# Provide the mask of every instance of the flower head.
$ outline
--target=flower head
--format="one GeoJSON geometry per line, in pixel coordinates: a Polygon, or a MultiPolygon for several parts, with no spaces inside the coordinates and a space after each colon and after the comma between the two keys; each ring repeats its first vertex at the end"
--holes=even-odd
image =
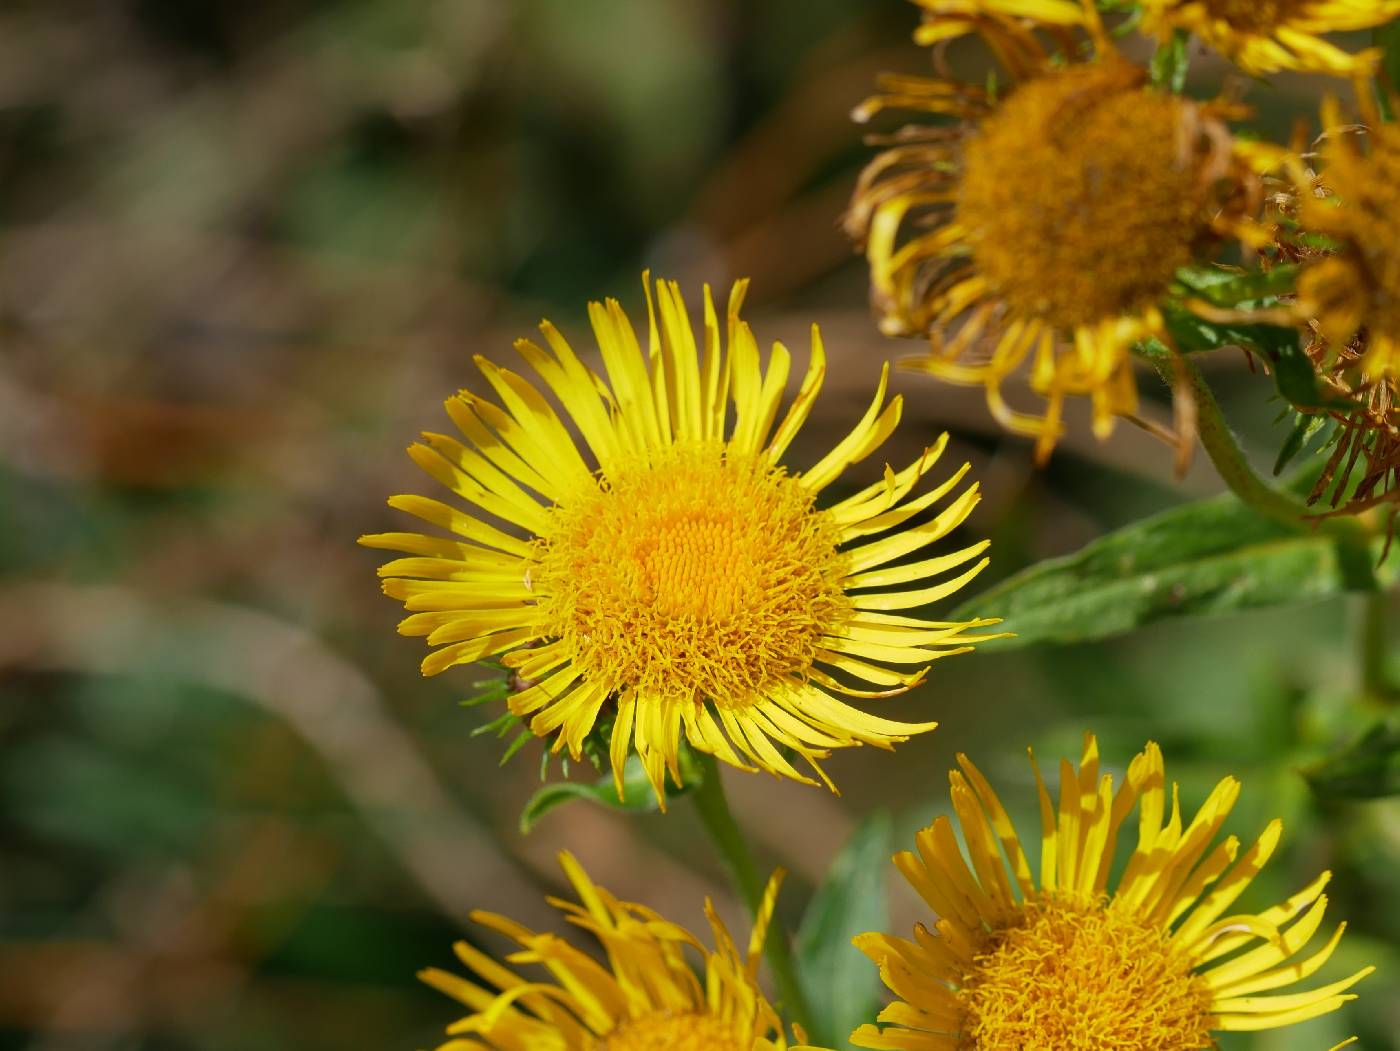
{"type": "MultiPolygon", "coordinates": [[[[928,335],[931,352],[902,364],[954,382],[984,385],[992,413],[1009,429],[1038,438],[1038,457],[1047,457],[1060,434],[1066,397],[1092,398],[1095,433],[1105,438],[1118,417],[1136,418],[1138,402],[1129,349],[1149,336],[1168,341],[1161,305],[1179,268],[1197,260],[1217,235],[1241,231],[1249,181],[1227,130],[1210,107],[1147,86],[1145,72],[1110,52],[1097,60],[1055,66],[1029,24],[994,11],[1015,4],[971,3],[976,12],[959,18],[941,13],[953,4],[929,0],[930,26],[946,34],[977,28],[1004,60],[1017,82],[1003,97],[955,80],[886,77],[884,91],[856,113],[861,120],[886,106],[960,118],[953,126],[907,126],[861,176],[848,216],[848,230],[865,248],[871,268],[873,298],[889,335],[928,335]],[[1022,370],[1047,406],[1042,414],[1014,411],[1003,400],[1002,383],[1022,370]]],[[[1083,18],[1091,5],[1069,5],[1083,18]]]]}
{"type": "Polygon", "coordinates": [[[1393,301],[1400,288],[1400,271],[1387,247],[1400,232],[1400,196],[1389,183],[1400,171],[1400,138],[1364,98],[1365,124],[1345,124],[1333,100],[1323,106],[1324,134],[1311,152],[1299,147],[1285,156],[1283,184],[1269,197],[1277,214],[1278,237],[1269,254],[1298,271],[1294,308],[1310,337],[1306,350],[1327,400],[1326,407],[1301,407],[1295,434],[1312,433],[1328,418],[1335,425],[1326,441],[1331,450],[1307,498],[1310,505],[1325,501],[1331,508],[1317,517],[1357,514],[1386,504],[1388,537],[1400,513],[1400,311],[1393,301]]]}
{"type": "Polygon", "coordinates": [[[419,978],[469,1007],[473,1012],[448,1027],[449,1040],[440,1051],[471,1048],[528,1051],[782,1051],[788,1047],[780,1018],[759,989],[757,978],[760,955],[782,875],[778,872],[770,881],[746,951],[741,952],[707,900],[706,908],[715,948],[707,948],[696,936],[641,905],[621,902],[592,882],[571,854],[561,853],[560,863],[578,895],[578,903],[550,899],[571,924],[595,936],[606,954],[606,966],[559,936],[532,931],[505,917],[488,913],[473,913],[475,921],[517,943],[521,948],[506,959],[512,964],[537,964],[549,970],[554,982],[528,981],[463,941],[454,946],[459,959],[476,975],[476,982],[432,967],[421,972],[419,978]],[[693,973],[685,950],[696,951],[703,962],[702,978],[693,973]]]}
{"type": "Polygon", "coordinates": [[[646,352],[618,302],[589,308],[607,379],[592,372],[551,324],[541,326],[549,350],[522,339],[516,348],[578,429],[580,444],[536,385],[480,357],[476,360],[501,405],[464,390],[445,404],[462,437],[428,434],[409,453],[471,511],[420,496],[396,496],[389,502],[456,536],[450,539],[401,532],[367,536],[362,543],[408,554],[382,567],[386,591],[412,613],[399,627],[437,647],[422,663],[425,675],[497,654],[526,686],[510,697],[510,711],[576,758],[594,727],[607,726],[619,793],[628,751],[634,748],[663,803],[666,771],[681,785],[680,741],[731,764],[811,782],[778,749],[788,748],[813,766],[833,748],[865,744],[887,747],[935,724],[902,724],[862,712],[831,696],[886,697],[919,684],[933,659],[969,649],[984,621],[943,623],[904,614],[957,591],[986,565],[985,541],[944,554],[907,560],[962,524],[980,497],[975,483],[959,489],[967,464],[927,491],[912,495],[944,450],[946,435],[912,464],[822,509],[815,499],[851,465],[871,455],[897,427],[902,401],[885,402],[885,374],[865,417],[808,471],[789,472],[780,461],[812,408],[826,371],[822,344],[814,327],[810,362],[795,399],[779,420],[792,356],[776,343],[764,369],[754,336],[739,314],[746,283],[735,285],[723,327],[706,290],[704,327],[697,340],[676,285],[660,281],[651,299],[646,352]]]}
{"type": "Polygon", "coordinates": [[[1387,543],[1393,542],[1396,521],[1400,516],[1400,388],[1400,377],[1386,376],[1372,382],[1358,379],[1367,354],[1364,337],[1355,338],[1352,343],[1338,348],[1315,332],[1307,351],[1317,371],[1322,389],[1330,395],[1333,403],[1326,409],[1301,413],[1297,427],[1316,427],[1321,412],[1335,424],[1327,457],[1306,499],[1310,506],[1324,501],[1331,508],[1316,517],[1359,514],[1379,505],[1385,505],[1387,543]]]}
{"type": "Polygon", "coordinates": [[[1394,249],[1400,242],[1400,127],[1381,122],[1375,113],[1364,127],[1345,124],[1334,101],[1324,106],[1325,135],[1319,148],[1320,175],[1295,164],[1297,222],[1304,232],[1326,238],[1335,250],[1309,254],[1298,280],[1298,309],[1315,322],[1328,343],[1340,348],[1352,343],[1364,328],[1364,353],[1359,360],[1363,383],[1400,376],[1400,257],[1394,249]]]}
{"type": "Polygon", "coordinates": [[[1325,34],[1374,28],[1400,15],[1400,0],[1143,0],[1143,29],[1164,39],[1179,29],[1191,32],[1249,74],[1262,75],[1288,70],[1354,77],[1372,74],[1381,54],[1373,48],[1352,54],[1323,39],[1325,34]]]}
{"type": "Polygon", "coordinates": [[[934,45],[970,33],[979,33],[1003,61],[1010,64],[1035,54],[1037,49],[1025,49],[1029,27],[1057,30],[1087,29],[1101,37],[1098,13],[1082,0],[910,0],[922,10],[923,19],[913,36],[919,45],[934,45]]]}
{"type": "Polygon", "coordinates": [[[1354,997],[1346,991],[1373,969],[1309,990],[1260,996],[1304,981],[1324,965],[1340,941],[1344,923],[1314,953],[1299,958],[1322,922],[1328,872],[1284,902],[1261,912],[1226,914],[1278,847],[1282,825],[1275,820],[1247,850],[1232,836],[1212,845],[1239,794],[1239,781],[1223,779],[1189,823],[1184,823],[1175,784],[1168,799],[1161,751],[1152,743],[1133,760],[1115,793],[1112,775],[1100,772],[1096,739],[1087,734],[1081,764],[1060,763],[1058,806],[1036,768],[1042,823],[1038,880],[1007,812],[985,777],[964,755],[950,776],[952,801],[971,865],[963,857],[950,818],[941,817],[917,836],[917,851],[894,858],[902,873],[938,916],[932,932],[919,924],[913,941],[872,932],[856,939],[898,999],[879,1016],[889,1027],[863,1026],[851,1038],[859,1047],[991,1051],[1009,1048],[1055,1048],[1112,1051],[1212,1048],[1211,1032],[1276,1028],[1327,1013],[1354,997]],[[1136,808],[1137,844],[1115,884],[1110,888],[1117,839],[1136,808]]]}

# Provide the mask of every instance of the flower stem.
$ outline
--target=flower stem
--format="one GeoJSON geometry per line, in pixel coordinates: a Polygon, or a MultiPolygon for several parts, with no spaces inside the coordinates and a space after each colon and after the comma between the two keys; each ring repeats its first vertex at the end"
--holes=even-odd
{"type": "MultiPolygon", "coordinates": [[[[691,796],[706,831],[725,862],[751,916],[756,915],[765,889],[765,881],[761,878],[748,844],[733,817],[720,777],[718,765],[712,756],[696,752],[703,777],[691,796]]],[[[769,928],[764,950],[781,1001],[786,1010],[787,1020],[811,1034],[810,1012],[795,970],[787,934],[776,914],[769,928]]]]}
{"type": "Polygon", "coordinates": [[[1164,380],[1173,387],[1184,377],[1195,400],[1196,426],[1202,445],[1221,478],[1236,497],[1260,514],[1298,531],[1311,530],[1328,535],[1358,554],[1362,564],[1370,563],[1374,532],[1364,518],[1326,518],[1318,516],[1309,506],[1290,493],[1276,488],[1254,470],[1230,428],[1211,389],[1197,367],[1185,354],[1163,355],[1150,358],[1164,380]]]}
{"type": "Polygon", "coordinates": [[[1174,362],[1153,359],[1160,373],[1169,384],[1175,384],[1174,367],[1180,369],[1188,382],[1196,403],[1198,433],[1209,458],[1224,482],[1241,501],[1266,517],[1300,530],[1306,527],[1305,518],[1310,512],[1306,505],[1294,497],[1275,488],[1256,473],[1229,427],[1211,389],[1197,367],[1185,355],[1178,355],[1174,362]]]}
{"type": "MultiPolygon", "coordinates": [[[[1187,380],[1196,404],[1198,432],[1203,446],[1217,471],[1236,497],[1260,514],[1299,531],[1310,528],[1332,535],[1338,543],[1360,553],[1360,565],[1370,566],[1372,533],[1363,519],[1309,519],[1310,509],[1295,497],[1272,486],[1254,471],[1224,418],[1215,396],[1196,366],[1183,355],[1173,361],[1159,355],[1151,359],[1165,381],[1173,385],[1179,377],[1187,380]]],[[[1400,688],[1389,681],[1386,665],[1386,594],[1367,568],[1371,586],[1363,589],[1363,608],[1358,644],[1363,696],[1385,704],[1400,704],[1400,688]]]]}

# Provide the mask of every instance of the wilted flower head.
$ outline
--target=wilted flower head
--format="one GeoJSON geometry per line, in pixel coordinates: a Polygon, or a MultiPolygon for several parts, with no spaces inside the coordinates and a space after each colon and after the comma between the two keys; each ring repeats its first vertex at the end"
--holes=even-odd
{"type": "Polygon", "coordinates": [[[1370,106],[1365,125],[1346,124],[1334,100],[1324,103],[1324,135],[1318,148],[1316,171],[1294,164],[1299,229],[1306,235],[1321,235],[1331,247],[1308,255],[1298,281],[1299,307],[1333,346],[1346,347],[1364,329],[1365,354],[1360,363],[1363,381],[1400,375],[1400,238],[1400,126],[1383,122],[1370,106]]]}
{"type": "Polygon", "coordinates": [[[1303,407],[1283,459],[1325,435],[1329,452],[1309,496],[1309,503],[1325,505],[1322,515],[1355,514],[1381,504],[1390,505],[1392,525],[1400,495],[1400,315],[1394,300],[1400,289],[1400,267],[1393,248],[1400,233],[1400,194],[1393,182],[1400,174],[1400,138],[1366,98],[1362,102],[1365,123],[1347,123],[1334,99],[1323,103],[1323,132],[1311,150],[1298,146],[1288,156],[1283,185],[1269,197],[1277,214],[1279,235],[1269,255],[1297,270],[1295,312],[1309,339],[1305,350],[1314,367],[1325,406],[1303,407]]]}
{"type": "Polygon", "coordinates": [[[1303,435],[1322,422],[1322,415],[1334,425],[1328,455],[1308,496],[1308,502],[1330,508],[1324,515],[1359,513],[1382,504],[1390,506],[1388,536],[1393,536],[1395,519],[1400,513],[1400,395],[1396,378],[1390,375],[1368,383],[1356,381],[1366,354],[1364,336],[1353,340],[1351,344],[1337,349],[1319,334],[1307,350],[1319,373],[1322,387],[1334,398],[1332,407],[1310,413],[1297,423],[1303,435]]]}
{"type": "Polygon", "coordinates": [[[901,364],[953,382],[983,385],[991,411],[1009,430],[1036,437],[1038,458],[1046,458],[1062,432],[1066,398],[1091,398],[1095,433],[1105,438],[1119,417],[1137,418],[1138,402],[1130,349],[1149,337],[1170,341],[1161,308],[1179,268],[1198,260],[1224,235],[1245,233],[1253,178],[1215,109],[1149,86],[1145,71],[1117,56],[1088,5],[1032,2],[1022,4],[925,2],[927,21],[920,39],[934,41],[976,29],[988,41],[1015,81],[1004,94],[944,78],[890,77],[857,114],[862,120],[887,107],[958,118],[958,124],[911,125],[883,141],[889,147],[866,168],[852,201],[846,226],[869,258],[874,301],[887,334],[927,336],[930,352],[901,364]],[[1095,60],[1056,64],[1022,13],[1086,23],[1101,55],[1095,60]],[[1020,374],[1046,403],[1042,413],[1013,409],[1004,399],[1003,384],[1020,374]]]}

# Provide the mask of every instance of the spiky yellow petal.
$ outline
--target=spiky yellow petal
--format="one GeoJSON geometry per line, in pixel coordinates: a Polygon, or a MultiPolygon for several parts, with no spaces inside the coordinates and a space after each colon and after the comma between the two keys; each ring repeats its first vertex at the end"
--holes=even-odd
{"type": "Polygon", "coordinates": [[[1368,48],[1352,54],[1325,39],[1327,34],[1373,28],[1400,16],[1400,0],[1143,0],[1143,29],[1164,39],[1179,29],[1190,32],[1250,74],[1265,75],[1285,70],[1322,73],[1353,78],[1373,73],[1381,56],[1378,49],[1368,48]]]}

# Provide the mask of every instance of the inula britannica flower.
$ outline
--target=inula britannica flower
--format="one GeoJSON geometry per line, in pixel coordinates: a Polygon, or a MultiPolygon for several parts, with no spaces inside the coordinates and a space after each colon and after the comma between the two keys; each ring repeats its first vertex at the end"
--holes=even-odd
{"type": "Polygon", "coordinates": [[[1400,376],[1400,214],[1400,126],[1383,122],[1372,112],[1365,127],[1346,124],[1334,102],[1324,106],[1325,136],[1319,145],[1318,173],[1295,166],[1297,220],[1302,231],[1325,238],[1333,250],[1312,255],[1304,264],[1298,283],[1299,310],[1316,321],[1320,333],[1335,347],[1345,347],[1364,329],[1365,352],[1359,363],[1364,382],[1400,376]]]}
{"type": "Polygon", "coordinates": [[[1290,153],[1284,165],[1289,177],[1270,198],[1277,212],[1279,236],[1271,252],[1278,262],[1299,268],[1294,306],[1310,337],[1306,348],[1328,402],[1325,408],[1305,407],[1296,427],[1318,430],[1324,415],[1336,425],[1328,439],[1330,450],[1307,501],[1331,505],[1324,515],[1353,514],[1388,503],[1392,528],[1400,499],[1400,268],[1393,249],[1400,234],[1400,193],[1394,185],[1400,174],[1400,136],[1393,125],[1383,122],[1368,96],[1362,96],[1363,123],[1345,122],[1334,100],[1323,106],[1324,133],[1313,151],[1290,153]]]}
{"type": "Polygon", "coordinates": [[[1275,992],[1304,982],[1325,964],[1340,941],[1344,924],[1304,956],[1323,919],[1328,872],[1282,903],[1254,914],[1228,912],[1276,850],[1282,833],[1277,820],[1244,850],[1234,835],[1214,843],[1240,792],[1234,777],[1221,781],[1189,822],[1184,821],[1175,784],[1167,791],[1162,755],[1154,743],[1133,759],[1116,791],[1111,774],[1101,773],[1096,739],[1088,734],[1080,764],[1060,763],[1058,805],[1036,768],[1042,828],[1038,875],[1000,799],[980,771],[962,754],[950,776],[952,801],[970,866],[959,846],[952,819],[941,817],[917,836],[917,850],[894,858],[900,871],[938,917],[932,929],[916,926],[913,941],[873,932],[856,939],[898,999],[879,1015],[886,1028],[864,1025],[851,1039],[861,1047],[926,1051],[1004,1051],[1011,1048],[1053,1048],[1065,1051],[1133,1051],[1213,1047],[1212,1032],[1271,1029],[1334,1011],[1372,967],[1304,991],[1275,992]],[[1116,845],[1125,825],[1136,824],[1136,845],[1116,881],[1111,880],[1116,845]]]}
{"type": "Polygon", "coordinates": [[[382,567],[385,591],[411,611],[399,628],[437,648],[422,663],[425,675],[497,654],[527,686],[509,697],[511,711],[577,758],[589,733],[605,726],[618,785],[629,750],[635,749],[659,798],[668,770],[679,785],[681,740],[727,763],[810,782],[779,749],[787,748],[813,766],[832,749],[863,744],[887,747],[935,724],[895,722],[857,709],[832,696],[888,697],[921,682],[931,661],[970,648],[985,621],[938,623],[905,613],[956,592],[986,565],[986,541],[909,561],[961,525],[980,497],[976,484],[963,484],[967,464],[917,496],[914,491],[939,460],[947,435],[909,464],[821,509],[816,497],[886,441],[900,419],[901,399],[886,400],[885,373],[865,416],[811,468],[789,473],[781,459],[809,414],[826,372],[822,342],[813,328],[811,358],[795,398],[781,417],[792,356],[776,343],[764,368],[753,333],[739,315],[746,282],[735,285],[722,323],[706,291],[703,329],[695,333],[675,284],[660,282],[650,306],[645,351],[618,302],[591,305],[590,314],[607,378],[591,371],[552,325],[541,326],[548,349],[522,339],[516,349],[564,410],[581,443],[535,384],[481,357],[476,361],[501,404],[464,390],[445,404],[463,438],[427,433],[410,455],[467,508],[420,496],[396,496],[389,502],[453,536],[388,533],[361,538],[363,543],[408,554],[382,567]]]}
{"type": "Polygon", "coordinates": [[[1313,72],[1351,77],[1368,75],[1375,69],[1381,52],[1372,47],[1353,54],[1324,39],[1325,34],[1374,28],[1400,15],[1400,0],[1142,0],[1143,28],[1164,39],[1177,30],[1189,31],[1249,74],[1263,75],[1286,70],[1313,72]]]}
{"type": "Polygon", "coordinates": [[[999,56],[1005,58],[1008,51],[1017,51],[1016,40],[1024,40],[1028,27],[1080,28],[1098,25],[1098,15],[1081,0],[910,0],[923,11],[923,21],[914,34],[915,43],[932,45],[972,32],[983,33],[999,56]]]}
{"type": "Polygon", "coordinates": [[[507,959],[513,965],[537,965],[547,969],[553,980],[526,979],[463,941],[454,946],[457,955],[476,977],[473,981],[435,968],[420,972],[421,979],[469,1007],[472,1013],[447,1027],[450,1039],[439,1051],[779,1051],[788,1048],[782,1022],[757,985],[759,957],[780,882],[778,874],[769,883],[747,949],[741,952],[707,900],[706,908],[715,948],[707,948],[695,935],[641,905],[621,902],[591,880],[571,855],[562,852],[559,859],[578,896],[578,903],[552,900],[574,926],[596,937],[606,955],[606,965],[557,935],[534,932],[507,918],[489,913],[473,913],[474,920],[517,943],[522,948],[507,959]],[[691,969],[686,950],[692,950],[704,964],[700,977],[691,969]]]}
{"type": "MultiPolygon", "coordinates": [[[[1288,70],[1356,77],[1371,74],[1381,55],[1376,47],[1350,53],[1323,38],[1328,34],[1373,28],[1400,16],[1400,0],[1141,0],[1141,29],[1165,41],[1178,31],[1190,33],[1248,73],[1262,75],[1288,70]]],[[[925,11],[926,22],[915,35],[920,43],[932,43],[973,30],[984,31],[1012,18],[1042,28],[1094,28],[1099,17],[1092,3],[1085,0],[912,0],[925,11]]]]}
{"type": "Polygon", "coordinates": [[[1096,21],[1092,27],[1100,59],[1057,66],[1027,22],[985,12],[997,8],[1058,8],[1054,4],[926,3],[926,8],[970,10],[971,15],[930,14],[921,40],[978,30],[1016,80],[1004,94],[952,80],[904,76],[883,78],[882,91],[856,112],[860,120],[888,107],[957,118],[958,123],[911,125],[895,134],[860,179],[847,219],[848,232],[864,246],[870,266],[873,298],[886,334],[928,336],[930,352],[901,364],[953,382],[985,386],[989,408],[1006,428],[1038,438],[1037,454],[1043,461],[1062,432],[1065,400],[1076,395],[1092,398],[1094,431],[1105,438],[1118,417],[1137,418],[1138,401],[1130,350],[1148,337],[1169,341],[1161,307],[1178,269],[1202,258],[1221,235],[1242,233],[1251,180],[1226,128],[1211,107],[1150,87],[1145,71],[1116,56],[1096,21]],[[1043,413],[1012,409],[1002,385],[1020,373],[1046,404],[1043,413]]]}

